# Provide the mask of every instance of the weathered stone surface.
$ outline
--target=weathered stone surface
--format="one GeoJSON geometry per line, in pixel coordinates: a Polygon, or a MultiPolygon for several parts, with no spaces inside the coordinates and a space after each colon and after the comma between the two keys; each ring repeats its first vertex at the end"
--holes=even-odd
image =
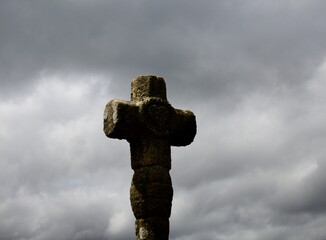
{"type": "Polygon", "coordinates": [[[170,146],[186,146],[192,142],[196,134],[196,120],[194,115],[191,111],[175,109],[168,103],[166,96],[166,86],[163,78],[154,76],[140,76],[133,80],[131,84],[131,101],[127,101],[115,99],[109,102],[106,106],[104,113],[104,131],[107,136],[111,138],[125,139],[130,143],[131,161],[131,166],[134,172],[130,190],[130,199],[133,212],[136,218],[136,232],[137,240],[167,240],[169,233],[169,219],[171,211],[173,192],[172,183],[169,171],[171,168],[171,153],[170,146]]]}
{"type": "Polygon", "coordinates": [[[135,223],[136,223],[136,232],[137,240],[149,240],[147,239],[156,240],[164,240],[168,239],[169,233],[169,220],[165,218],[162,218],[157,217],[153,218],[147,218],[137,219],[135,223]]]}
{"type": "Polygon", "coordinates": [[[138,125],[138,107],[134,104],[123,100],[113,99],[106,105],[104,113],[104,131],[107,137],[113,138],[124,139],[129,138],[133,136],[137,136],[138,125]]]}
{"type": "Polygon", "coordinates": [[[142,167],[159,165],[167,169],[171,169],[171,154],[170,145],[167,139],[162,139],[154,138],[149,136],[146,138],[138,139],[134,139],[130,140],[131,161],[131,165],[134,170],[142,167]]]}
{"type": "Polygon", "coordinates": [[[154,97],[167,101],[166,94],[166,85],[164,79],[160,77],[149,75],[146,76],[140,76],[132,80],[131,85],[131,101],[136,102],[142,101],[146,98],[150,98],[154,97]]]}

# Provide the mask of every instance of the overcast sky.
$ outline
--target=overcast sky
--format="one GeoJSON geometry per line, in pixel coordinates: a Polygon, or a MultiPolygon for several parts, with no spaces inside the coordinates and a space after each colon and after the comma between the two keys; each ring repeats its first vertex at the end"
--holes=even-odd
{"type": "Polygon", "coordinates": [[[129,100],[131,80],[138,75],[150,74],[163,76],[166,81],[169,101],[176,108],[193,110],[197,119],[198,131],[194,142],[186,147],[172,148],[172,177],[174,192],[170,233],[170,240],[326,240],[326,26],[326,0],[168,0],[162,1],[136,0],[0,0],[0,240],[134,240],[134,220],[129,201],[129,190],[132,174],[128,142],[106,138],[102,130],[103,112],[106,103],[113,98],[129,100]]]}

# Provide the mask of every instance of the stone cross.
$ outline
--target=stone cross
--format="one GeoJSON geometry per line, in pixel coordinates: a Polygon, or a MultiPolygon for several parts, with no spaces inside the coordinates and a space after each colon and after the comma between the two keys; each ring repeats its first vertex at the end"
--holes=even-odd
{"type": "Polygon", "coordinates": [[[185,146],[190,144],[193,140],[196,134],[196,122],[194,114],[190,111],[175,109],[171,106],[167,100],[165,83],[163,78],[154,76],[139,76],[132,81],[131,86],[131,101],[113,99],[106,105],[104,113],[104,132],[108,138],[126,139],[130,143],[131,159],[131,166],[134,171],[130,191],[130,198],[132,210],[136,219],[136,232],[137,240],[167,240],[169,237],[169,219],[171,211],[173,192],[171,178],[169,172],[171,168],[171,153],[170,146],[185,146]]]}

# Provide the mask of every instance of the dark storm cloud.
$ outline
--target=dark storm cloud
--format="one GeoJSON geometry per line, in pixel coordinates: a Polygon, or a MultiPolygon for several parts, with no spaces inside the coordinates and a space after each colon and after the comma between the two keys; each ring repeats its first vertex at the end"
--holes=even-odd
{"type": "Polygon", "coordinates": [[[109,71],[117,74],[121,72],[129,73],[126,83],[130,81],[130,74],[134,75],[139,73],[152,71],[160,75],[168,69],[177,69],[184,59],[193,59],[188,54],[187,47],[182,44],[179,38],[182,33],[185,19],[178,20],[177,8],[173,10],[167,5],[149,3],[123,3],[115,1],[82,2],[70,1],[2,1],[1,14],[2,21],[1,35],[4,36],[1,53],[3,80],[8,86],[11,81],[17,83],[23,79],[27,81],[38,75],[40,71],[84,71],[88,72],[97,71],[109,71]]]}
{"type": "Polygon", "coordinates": [[[205,1],[201,3],[185,1],[157,3],[149,1],[135,2],[101,1],[33,1],[1,1],[1,34],[2,38],[1,61],[2,81],[5,88],[14,83],[17,89],[43,71],[69,71],[110,73],[118,81],[129,82],[130,78],[143,73],[152,73],[165,76],[170,82],[192,83],[192,88],[182,85],[185,90],[197,97],[201,96],[198,92],[205,91],[206,95],[216,94],[223,95],[225,89],[240,95],[254,87],[271,88],[278,84],[292,83],[306,78],[320,62],[324,54],[326,34],[323,25],[325,18],[322,10],[324,3],[316,1],[309,3],[304,1],[299,4],[291,2],[251,1],[245,3],[241,1],[205,1]]]}

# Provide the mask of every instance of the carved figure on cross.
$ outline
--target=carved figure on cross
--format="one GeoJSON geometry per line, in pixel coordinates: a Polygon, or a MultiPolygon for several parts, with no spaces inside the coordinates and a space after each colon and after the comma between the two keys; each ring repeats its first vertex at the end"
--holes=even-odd
{"type": "Polygon", "coordinates": [[[131,86],[131,101],[113,99],[106,105],[104,113],[104,131],[107,137],[127,140],[130,144],[131,160],[131,166],[134,171],[130,191],[130,198],[132,210],[136,219],[136,232],[137,240],[167,240],[169,235],[169,219],[171,211],[173,192],[172,183],[169,171],[171,168],[171,151],[170,146],[186,146],[192,142],[196,134],[196,122],[194,114],[190,111],[186,110],[174,109],[167,100],[166,91],[166,86],[163,78],[155,76],[139,76],[132,81],[131,86]]]}

